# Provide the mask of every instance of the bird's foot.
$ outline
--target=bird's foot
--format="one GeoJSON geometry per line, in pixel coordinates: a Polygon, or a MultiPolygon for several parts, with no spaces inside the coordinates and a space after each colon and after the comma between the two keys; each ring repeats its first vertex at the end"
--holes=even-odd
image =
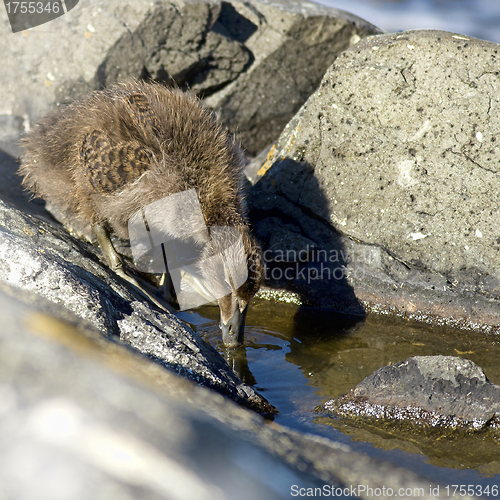
{"type": "Polygon", "coordinates": [[[159,308],[164,311],[174,314],[177,312],[170,304],[161,302],[144,288],[135,278],[126,273],[122,267],[117,267],[119,268],[114,269],[115,273],[122,278],[132,285],[143,295],[156,305],[159,308]]]}

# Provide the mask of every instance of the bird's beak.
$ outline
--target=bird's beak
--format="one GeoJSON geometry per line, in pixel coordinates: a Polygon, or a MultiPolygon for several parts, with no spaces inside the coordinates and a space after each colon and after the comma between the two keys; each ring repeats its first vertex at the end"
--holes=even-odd
{"type": "Polygon", "coordinates": [[[233,314],[227,323],[224,323],[221,317],[220,327],[222,331],[222,338],[226,347],[236,347],[242,345],[244,338],[244,329],[246,316],[248,308],[248,302],[242,310],[240,310],[240,305],[237,298],[234,302],[233,314]]]}

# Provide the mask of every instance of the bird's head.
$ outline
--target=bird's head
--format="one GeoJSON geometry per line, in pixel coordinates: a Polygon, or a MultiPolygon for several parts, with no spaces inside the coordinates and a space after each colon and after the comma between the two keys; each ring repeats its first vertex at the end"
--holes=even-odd
{"type": "Polygon", "coordinates": [[[220,310],[220,325],[223,341],[226,347],[235,347],[243,344],[245,320],[248,308],[249,302],[259,289],[263,278],[263,267],[261,250],[249,232],[248,226],[242,225],[237,227],[221,228],[216,231],[211,227],[210,235],[212,252],[222,258],[214,260],[206,259],[202,271],[206,282],[218,287],[217,300],[220,310]],[[226,291],[220,294],[220,290],[226,291]]]}
{"type": "Polygon", "coordinates": [[[244,339],[244,329],[246,316],[250,300],[258,291],[262,282],[263,272],[262,256],[259,247],[254,243],[253,239],[249,237],[245,246],[246,262],[248,274],[246,281],[236,289],[232,288],[231,293],[218,300],[220,311],[220,325],[223,341],[226,347],[236,347],[242,344],[244,339]]]}

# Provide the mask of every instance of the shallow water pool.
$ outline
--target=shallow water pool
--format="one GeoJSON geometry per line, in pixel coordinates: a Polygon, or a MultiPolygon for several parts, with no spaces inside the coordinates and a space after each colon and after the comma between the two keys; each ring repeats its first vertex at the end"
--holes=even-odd
{"type": "Polygon", "coordinates": [[[417,472],[421,475],[442,484],[500,485],[500,444],[480,436],[455,440],[427,440],[411,435],[400,440],[377,429],[356,429],[332,419],[319,416],[314,410],[317,405],[347,392],[378,368],[417,355],[452,355],[470,359],[483,368],[490,381],[500,384],[500,339],[452,329],[419,324],[402,319],[371,315],[364,319],[356,318],[351,319],[329,312],[255,299],[247,316],[245,343],[236,361],[223,346],[218,325],[218,307],[206,306],[198,309],[195,320],[197,331],[231,363],[242,378],[265,396],[280,412],[275,421],[294,429],[324,436],[349,445],[353,450],[386,460],[417,472]]]}

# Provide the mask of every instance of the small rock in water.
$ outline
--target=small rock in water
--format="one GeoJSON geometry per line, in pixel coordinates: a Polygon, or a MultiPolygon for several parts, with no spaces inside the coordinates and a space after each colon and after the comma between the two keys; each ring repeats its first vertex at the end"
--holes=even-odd
{"type": "Polygon", "coordinates": [[[338,416],[359,417],[363,420],[389,421],[394,420],[409,421],[419,426],[425,426],[471,430],[485,429],[498,430],[500,426],[500,387],[488,381],[482,369],[470,360],[452,356],[415,356],[391,366],[382,367],[365,379],[347,394],[324,403],[324,409],[338,416]]]}

